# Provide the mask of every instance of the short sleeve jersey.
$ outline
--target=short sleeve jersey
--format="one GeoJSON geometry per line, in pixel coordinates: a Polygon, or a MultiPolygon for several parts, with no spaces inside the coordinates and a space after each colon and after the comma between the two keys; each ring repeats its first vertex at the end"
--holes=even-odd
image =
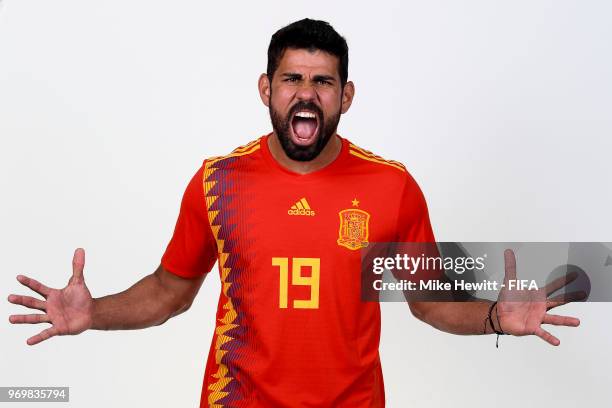
{"type": "Polygon", "coordinates": [[[163,268],[183,278],[198,278],[209,272],[217,261],[222,288],[216,314],[216,326],[207,360],[200,407],[383,407],[385,403],[382,373],[378,349],[380,333],[380,310],[378,302],[362,302],[360,295],[360,249],[372,242],[435,242],[425,200],[418,185],[401,163],[384,159],[341,138],[341,151],[334,161],[320,170],[302,175],[289,171],[276,162],[269,151],[267,134],[225,156],[206,159],[186,188],[174,233],[162,259],[163,268]]]}

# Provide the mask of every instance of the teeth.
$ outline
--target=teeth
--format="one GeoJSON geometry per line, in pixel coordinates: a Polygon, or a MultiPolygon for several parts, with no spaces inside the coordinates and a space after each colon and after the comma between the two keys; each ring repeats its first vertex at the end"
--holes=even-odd
{"type": "Polygon", "coordinates": [[[305,111],[300,111],[295,114],[296,117],[304,118],[308,118],[312,119],[316,118],[316,115],[314,113],[305,111]]]}

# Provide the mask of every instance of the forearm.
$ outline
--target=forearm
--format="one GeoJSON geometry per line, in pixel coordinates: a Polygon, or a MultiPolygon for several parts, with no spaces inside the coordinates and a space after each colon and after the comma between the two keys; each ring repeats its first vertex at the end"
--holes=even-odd
{"type": "Polygon", "coordinates": [[[93,304],[92,329],[103,330],[120,330],[139,329],[162,324],[171,317],[181,313],[189,308],[190,303],[183,299],[179,299],[164,288],[159,278],[155,273],[145,277],[128,289],[119,293],[94,299],[93,304]]]}
{"type": "MultiPolygon", "coordinates": [[[[494,333],[495,331],[491,326],[488,317],[489,310],[492,302],[484,300],[469,302],[414,302],[410,304],[411,312],[418,318],[424,322],[438,329],[449,333],[463,335],[486,334],[494,333]]],[[[495,329],[499,329],[496,312],[496,308],[494,308],[491,315],[495,329]]]]}

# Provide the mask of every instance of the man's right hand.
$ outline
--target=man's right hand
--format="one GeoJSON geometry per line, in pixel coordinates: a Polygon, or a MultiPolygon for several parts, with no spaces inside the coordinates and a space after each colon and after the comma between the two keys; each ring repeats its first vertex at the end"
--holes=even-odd
{"type": "Polygon", "coordinates": [[[27,340],[27,345],[34,345],[57,335],[76,335],[92,327],[93,317],[93,300],[83,278],[85,254],[83,249],[79,248],[74,252],[73,263],[73,274],[66,287],[59,289],[52,289],[34,279],[21,275],[16,276],[18,281],[44,297],[44,301],[33,297],[11,294],[8,298],[9,302],[45,312],[44,314],[31,314],[11,315],[9,319],[10,323],[17,324],[27,323],[31,324],[40,323],[49,323],[53,325],[27,340]]]}

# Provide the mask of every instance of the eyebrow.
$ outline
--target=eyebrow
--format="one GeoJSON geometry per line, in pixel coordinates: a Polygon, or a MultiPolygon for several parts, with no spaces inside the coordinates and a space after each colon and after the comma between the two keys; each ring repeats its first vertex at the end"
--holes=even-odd
{"type": "Polygon", "coordinates": [[[282,76],[286,78],[293,78],[300,79],[302,78],[302,74],[297,73],[287,72],[288,73],[283,73],[282,76]]]}
{"type": "MultiPolygon", "coordinates": [[[[335,82],[336,78],[334,76],[321,74],[319,75],[315,75],[313,78],[314,81],[324,80],[326,81],[335,82]]],[[[302,79],[303,75],[299,73],[287,72],[282,74],[283,77],[286,78],[302,79]]]]}
{"type": "Polygon", "coordinates": [[[333,82],[336,80],[335,77],[334,77],[330,75],[315,75],[313,79],[314,80],[316,81],[323,80],[331,82],[333,82]]]}

